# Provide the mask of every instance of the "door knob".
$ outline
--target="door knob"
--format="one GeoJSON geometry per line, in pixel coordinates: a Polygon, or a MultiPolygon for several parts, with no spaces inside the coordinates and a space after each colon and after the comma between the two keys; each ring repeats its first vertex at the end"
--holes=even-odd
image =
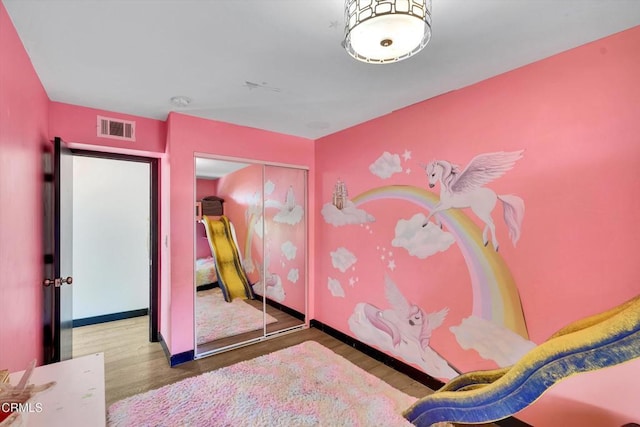
{"type": "Polygon", "coordinates": [[[49,286],[53,284],[55,287],[59,287],[65,283],[71,285],[74,279],[70,276],[66,278],[45,279],[44,278],[43,283],[45,287],[49,286]]]}

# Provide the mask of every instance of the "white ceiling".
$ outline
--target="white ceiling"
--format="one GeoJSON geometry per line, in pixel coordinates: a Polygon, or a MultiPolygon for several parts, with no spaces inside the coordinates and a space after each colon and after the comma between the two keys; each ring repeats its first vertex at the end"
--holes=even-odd
{"type": "Polygon", "coordinates": [[[433,0],[433,33],[428,47],[416,56],[395,64],[377,65],[360,63],[351,58],[340,45],[343,37],[343,0],[3,0],[51,100],[165,120],[170,109],[197,116],[314,139],[388,113],[392,111],[464,86],[640,24],[640,0],[433,0]],[[168,100],[175,95],[189,96],[194,101],[186,108],[173,107],[168,100]]]}
{"type": "Polygon", "coordinates": [[[195,172],[196,178],[203,179],[217,179],[225,175],[247,167],[250,164],[210,158],[196,157],[195,160],[195,172]]]}

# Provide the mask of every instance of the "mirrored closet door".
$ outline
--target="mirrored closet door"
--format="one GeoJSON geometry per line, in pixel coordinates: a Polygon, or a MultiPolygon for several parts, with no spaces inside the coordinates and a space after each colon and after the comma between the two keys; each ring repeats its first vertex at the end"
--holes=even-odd
{"type": "Polygon", "coordinates": [[[264,165],[264,256],[262,280],[254,287],[255,293],[264,298],[267,316],[266,333],[272,333],[298,326],[304,323],[306,310],[307,294],[307,271],[306,170],[278,166],[264,165]]]}
{"type": "Polygon", "coordinates": [[[248,342],[261,340],[267,336],[304,326],[307,299],[306,170],[293,168],[216,159],[200,156],[195,158],[195,216],[194,220],[195,246],[194,250],[195,338],[196,357],[212,354],[248,342]]]}

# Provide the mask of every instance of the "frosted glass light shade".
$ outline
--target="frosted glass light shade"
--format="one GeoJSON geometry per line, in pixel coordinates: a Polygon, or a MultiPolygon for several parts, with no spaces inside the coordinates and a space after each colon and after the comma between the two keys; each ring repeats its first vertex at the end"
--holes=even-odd
{"type": "Polygon", "coordinates": [[[429,41],[431,34],[431,0],[345,0],[345,36],[344,47],[351,56],[360,61],[371,63],[383,63],[396,62],[407,58],[419,52],[429,41]]]}

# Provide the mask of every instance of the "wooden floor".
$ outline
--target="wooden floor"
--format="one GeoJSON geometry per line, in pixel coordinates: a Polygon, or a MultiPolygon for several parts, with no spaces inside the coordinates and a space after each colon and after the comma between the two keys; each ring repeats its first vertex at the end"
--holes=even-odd
{"type": "Polygon", "coordinates": [[[148,338],[148,318],[147,316],[75,328],[73,330],[73,358],[98,352],[104,352],[105,362],[105,390],[107,407],[118,400],[196,375],[247,360],[310,340],[318,342],[396,388],[412,396],[419,397],[432,393],[426,386],[360,352],[352,347],[314,328],[293,332],[261,342],[180,365],[170,368],[166,357],[159,343],[149,343],[148,338]]]}
{"type": "Polygon", "coordinates": [[[148,343],[148,318],[147,316],[75,328],[73,332],[73,356],[77,357],[98,352],[105,352],[105,387],[107,406],[123,398],[181,380],[182,379],[250,359],[310,340],[316,341],[407,394],[418,397],[431,393],[427,387],[358,351],[336,339],[314,328],[294,332],[255,344],[183,364],[170,368],[166,357],[159,343],[148,343]]]}

